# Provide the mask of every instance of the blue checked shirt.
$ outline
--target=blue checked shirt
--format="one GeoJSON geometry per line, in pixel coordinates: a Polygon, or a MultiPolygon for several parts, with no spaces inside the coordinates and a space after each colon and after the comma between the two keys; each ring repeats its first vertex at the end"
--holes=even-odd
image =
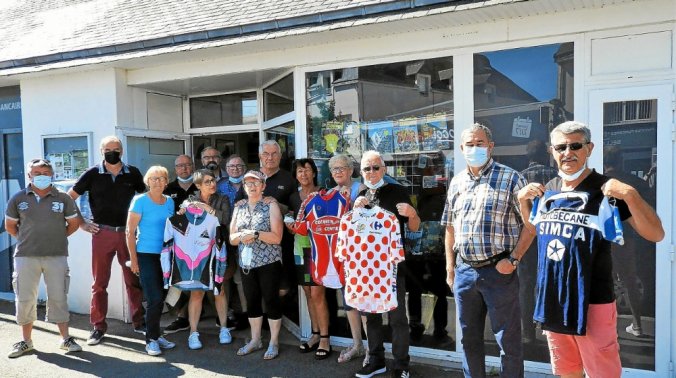
{"type": "Polygon", "coordinates": [[[445,226],[450,225],[454,227],[455,237],[454,250],[464,260],[477,262],[486,260],[500,253],[513,250],[517,243],[523,224],[520,214],[517,196],[518,191],[527,184],[523,176],[518,172],[504,165],[494,162],[492,159],[476,178],[466,169],[462,171],[451,180],[445,207],[440,223],[445,226]]]}

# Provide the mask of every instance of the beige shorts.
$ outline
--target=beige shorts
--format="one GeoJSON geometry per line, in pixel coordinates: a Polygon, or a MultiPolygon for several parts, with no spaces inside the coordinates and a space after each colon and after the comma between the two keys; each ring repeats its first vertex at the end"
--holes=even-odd
{"type": "Polygon", "coordinates": [[[67,257],[63,256],[55,256],[53,257],[15,257],[13,278],[12,282],[16,299],[16,320],[19,325],[29,324],[37,320],[37,305],[38,289],[41,275],[44,276],[44,280],[47,291],[47,308],[46,321],[56,323],[69,322],[69,313],[67,301],[67,296],[70,279],[67,257]]]}

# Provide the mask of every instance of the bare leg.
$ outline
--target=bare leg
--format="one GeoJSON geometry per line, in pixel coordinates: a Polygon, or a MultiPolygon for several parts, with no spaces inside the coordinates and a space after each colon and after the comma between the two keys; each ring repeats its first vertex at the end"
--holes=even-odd
{"type": "MultiPolygon", "coordinates": [[[[262,317],[250,318],[249,317],[249,322],[251,329],[251,343],[259,343],[261,340],[261,331],[262,327],[263,317],[261,316],[262,317]]],[[[272,327],[271,330],[272,332],[272,327]]]]}
{"type": "Polygon", "coordinates": [[[225,290],[221,290],[219,294],[214,296],[216,309],[221,327],[226,327],[228,307],[228,299],[225,294],[225,290]]]}
{"type": "Polygon", "coordinates": [[[65,322],[61,323],[57,323],[57,326],[59,330],[59,332],[63,340],[67,339],[69,336],[69,324],[68,322],[65,322]]]}
{"type": "MultiPolygon", "coordinates": [[[[271,335],[270,344],[273,345],[279,345],[279,335],[281,327],[282,321],[281,319],[271,320],[273,319],[268,319],[269,326],[271,335]]],[[[259,338],[260,336],[260,325],[259,327],[259,338]]],[[[261,321],[261,326],[262,324],[262,319],[261,321]]],[[[253,329],[252,331],[252,336],[253,334],[253,329]]]]}
{"type": "Polygon", "coordinates": [[[188,307],[190,328],[191,333],[197,331],[198,326],[200,318],[202,307],[202,303],[205,292],[201,291],[192,291],[190,294],[190,298],[188,307]]]}
{"type": "Polygon", "coordinates": [[[31,339],[33,326],[33,322],[21,326],[23,327],[22,328],[22,336],[24,341],[30,341],[31,339]]]}
{"type": "Polygon", "coordinates": [[[307,341],[307,345],[310,347],[314,346],[319,340],[319,335],[316,333],[321,331],[316,328],[319,326],[317,317],[317,313],[315,303],[313,299],[313,292],[310,286],[302,286],[306,298],[311,324],[312,334],[307,341]]]}
{"type": "MultiPolygon", "coordinates": [[[[320,336],[329,336],[329,318],[328,307],[325,294],[325,288],[322,286],[311,286],[311,299],[314,304],[315,312],[315,317],[319,326],[320,336]]],[[[319,349],[329,350],[330,344],[330,339],[325,337],[326,338],[320,338],[319,345],[319,349]]]]}
{"type": "Polygon", "coordinates": [[[357,345],[362,344],[362,326],[360,316],[358,311],[354,309],[347,312],[347,316],[348,320],[353,341],[353,345],[357,345]]]}
{"type": "Polygon", "coordinates": [[[559,376],[562,378],[583,378],[584,376],[583,371],[579,371],[579,372],[572,373],[559,376]]]}

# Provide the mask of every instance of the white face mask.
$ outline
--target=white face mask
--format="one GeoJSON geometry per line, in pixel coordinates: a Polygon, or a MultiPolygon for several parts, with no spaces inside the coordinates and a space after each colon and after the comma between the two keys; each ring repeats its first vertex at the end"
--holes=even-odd
{"type": "Polygon", "coordinates": [[[373,184],[370,181],[366,180],[364,182],[365,186],[366,186],[370,189],[374,190],[379,188],[384,185],[384,180],[382,177],[377,183],[373,184]]]}
{"type": "Polygon", "coordinates": [[[481,167],[486,164],[489,158],[488,153],[488,147],[472,146],[464,146],[462,151],[465,159],[467,163],[470,167],[481,167]]]}
{"type": "Polygon", "coordinates": [[[585,162],[584,166],[578,171],[572,174],[567,174],[559,169],[558,173],[559,177],[561,177],[564,181],[571,182],[572,182],[578,179],[583,173],[587,167],[586,162],[585,162]]]}
{"type": "Polygon", "coordinates": [[[183,179],[185,178],[177,177],[177,178],[180,183],[191,183],[193,181],[193,177],[192,175],[187,178],[183,179]]]}

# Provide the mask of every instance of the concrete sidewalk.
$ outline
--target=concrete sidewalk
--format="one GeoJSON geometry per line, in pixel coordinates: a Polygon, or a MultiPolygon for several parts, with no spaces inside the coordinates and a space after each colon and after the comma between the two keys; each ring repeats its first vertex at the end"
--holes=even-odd
{"type": "MultiPolygon", "coordinates": [[[[0,300],[0,357],[3,361],[0,373],[1,377],[80,377],[89,376],[112,377],[159,377],[168,378],[181,376],[198,377],[224,376],[231,377],[351,377],[361,368],[361,359],[343,364],[337,364],[338,351],[334,350],[330,358],[322,361],[315,361],[313,353],[303,354],[298,352],[298,340],[284,329],[282,333],[279,358],[271,361],[263,361],[263,350],[241,357],[235,354],[249,334],[249,330],[233,332],[234,339],[232,345],[218,345],[218,331],[212,318],[201,321],[200,330],[203,349],[195,351],[187,349],[188,332],[181,332],[167,336],[169,340],[177,343],[177,347],[158,357],[151,357],[145,353],[143,336],[133,332],[131,325],[115,320],[109,321],[109,329],[101,344],[89,347],[85,342],[90,328],[87,315],[72,314],[70,323],[71,333],[83,348],[82,352],[66,353],[58,348],[60,339],[56,325],[37,320],[32,334],[35,350],[15,359],[9,359],[7,355],[13,343],[20,341],[20,327],[15,323],[14,303],[0,300]]],[[[459,371],[412,363],[411,368],[412,376],[429,378],[436,377],[463,377],[459,371]]],[[[44,319],[45,307],[38,308],[38,319],[44,319]]],[[[165,314],[162,325],[168,324],[173,318],[165,314]]],[[[270,336],[264,332],[265,347],[270,336]]]]}

